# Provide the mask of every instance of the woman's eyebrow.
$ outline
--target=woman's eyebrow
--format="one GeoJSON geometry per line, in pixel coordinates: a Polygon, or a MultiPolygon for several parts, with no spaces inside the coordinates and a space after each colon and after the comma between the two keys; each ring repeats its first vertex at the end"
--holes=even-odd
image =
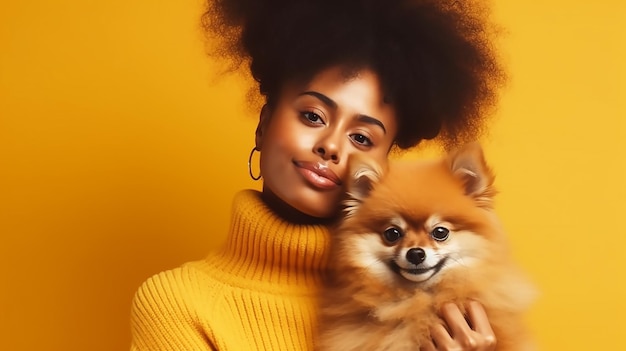
{"type": "Polygon", "coordinates": [[[358,114],[358,119],[360,122],[364,122],[364,123],[376,125],[380,127],[383,131],[385,135],[386,134],[386,130],[383,123],[379,120],[373,117],[365,115],[360,114],[359,116],[358,114]]]}
{"type": "Polygon", "coordinates": [[[329,107],[333,109],[337,109],[337,103],[333,100],[327,96],[321,93],[314,91],[306,91],[300,94],[297,96],[308,95],[318,98],[320,100],[329,107]]]}
{"type": "MultiPolygon", "coordinates": [[[[307,95],[312,96],[318,99],[324,103],[324,104],[333,109],[336,109],[338,105],[334,100],[323,94],[315,91],[305,91],[297,96],[307,95]]],[[[379,120],[373,117],[361,114],[357,115],[357,120],[361,122],[378,126],[382,129],[386,135],[386,130],[383,123],[379,120]]]]}

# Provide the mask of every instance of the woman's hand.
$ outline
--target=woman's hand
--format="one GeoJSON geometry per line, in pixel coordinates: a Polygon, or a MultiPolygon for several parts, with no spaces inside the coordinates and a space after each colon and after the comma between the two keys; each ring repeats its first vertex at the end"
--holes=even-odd
{"type": "Polygon", "coordinates": [[[457,304],[449,303],[443,306],[441,316],[447,325],[440,324],[431,328],[432,342],[420,349],[423,351],[463,350],[480,351],[491,351],[495,350],[496,340],[494,333],[489,322],[485,311],[482,305],[475,301],[470,301],[467,306],[467,319],[461,312],[457,304]]]}

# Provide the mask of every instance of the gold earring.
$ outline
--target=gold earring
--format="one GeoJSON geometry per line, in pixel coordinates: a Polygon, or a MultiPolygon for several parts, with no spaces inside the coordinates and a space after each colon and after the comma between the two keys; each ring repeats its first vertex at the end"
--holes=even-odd
{"type": "Polygon", "coordinates": [[[258,147],[254,147],[251,152],[249,156],[248,162],[248,166],[249,174],[252,179],[256,181],[260,179],[262,176],[259,172],[259,175],[255,177],[253,174],[251,166],[252,162],[252,158],[255,151],[259,151],[260,152],[257,148],[258,147]]]}

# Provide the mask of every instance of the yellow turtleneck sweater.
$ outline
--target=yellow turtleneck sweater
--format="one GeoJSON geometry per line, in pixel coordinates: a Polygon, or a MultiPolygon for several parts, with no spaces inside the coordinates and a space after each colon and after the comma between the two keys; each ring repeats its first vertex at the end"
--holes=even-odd
{"type": "Polygon", "coordinates": [[[178,268],[160,273],[148,279],[138,290],[133,301],[131,318],[132,332],[131,351],[148,350],[309,350],[313,348],[313,337],[316,327],[316,295],[322,283],[322,276],[327,260],[328,231],[325,226],[295,225],[284,221],[267,208],[257,191],[247,190],[237,194],[234,200],[229,236],[223,249],[200,261],[189,262],[178,268]]]}

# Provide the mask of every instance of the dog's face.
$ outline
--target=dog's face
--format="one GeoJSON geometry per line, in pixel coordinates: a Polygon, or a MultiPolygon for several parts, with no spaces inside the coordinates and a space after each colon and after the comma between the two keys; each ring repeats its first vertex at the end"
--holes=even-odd
{"type": "Polygon", "coordinates": [[[364,268],[378,279],[390,282],[399,279],[427,286],[435,283],[448,271],[462,269],[471,269],[480,261],[494,254],[489,244],[499,240],[500,231],[491,208],[493,175],[485,163],[479,144],[470,144],[436,162],[410,161],[392,163],[387,170],[381,170],[379,166],[364,158],[351,160],[352,181],[348,184],[348,199],[346,203],[346,217],[339,230],[340,254],[354,267],[364,268]]]}

